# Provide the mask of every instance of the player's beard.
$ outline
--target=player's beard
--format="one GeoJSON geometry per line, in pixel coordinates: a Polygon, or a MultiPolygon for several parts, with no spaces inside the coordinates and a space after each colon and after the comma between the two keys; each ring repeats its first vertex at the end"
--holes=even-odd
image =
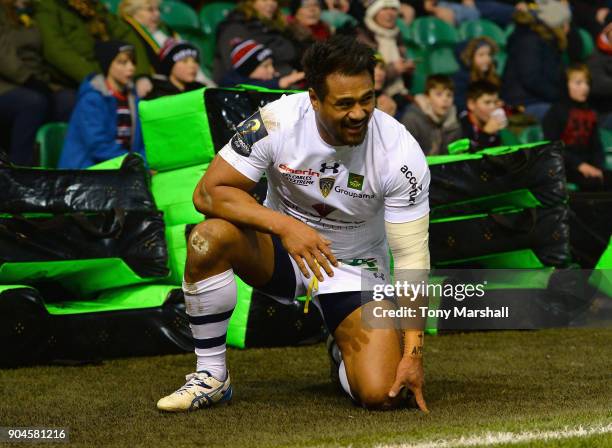
{"type": "Polygon", "coordinates": [[[367,134],[368,124],[370,117],[367,118],[358,123],[353,122],[352,120],[344,120],[341,124],[340,140],[341,140],[343,144],[350,146],[356,146],[361,144],[364,140],[367,134]],[[353,132],[356,124],[359,125],[358,132],[353,132]]]}

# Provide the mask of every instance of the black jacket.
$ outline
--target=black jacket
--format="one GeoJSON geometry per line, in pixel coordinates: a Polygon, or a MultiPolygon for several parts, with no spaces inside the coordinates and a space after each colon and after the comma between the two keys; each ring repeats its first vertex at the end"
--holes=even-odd
{"type": "Polygon", "coordinates": [[[600,168],[604,166],[604,154],[599,137],[596,112],[586,103],[578,103],[569,99],[565,99],[553,105],[549,110],[543,120],[543,129],[545,138],[549,140],[562,140],[566,146],[564,156],[567,169],[576,170],[579,165],[584,162],[600,168]]]}
{"type": "Polygon", "coordinates": [[[502,86],[502,95],[504,100],[511,105],[528,105],[540,102],[556,102],[559,98],[559,94],[562,90],[564,79],[561,56],[562,54],[557,45],[556,41],[545,40],[537,33],[526,25],[517,25],[516,29],[509,38],[507,46],[508,61],[503,75],[502,86]]]}

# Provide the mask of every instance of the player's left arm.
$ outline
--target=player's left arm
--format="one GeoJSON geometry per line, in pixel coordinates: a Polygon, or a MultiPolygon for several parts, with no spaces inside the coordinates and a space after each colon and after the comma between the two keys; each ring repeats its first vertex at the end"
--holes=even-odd
{"type": "MultiPolygon", "coordinates": [[[[393,255],[396,281],[420,282],[427,279],[427,274],[430,267],[429,246],[429,190],[430,174],[424,154],[416,141],[406,132],[399,139],[399,151],[394,151],[392,156],[388,158],[387,172],[385,178],[385,228],[390,248],[393,255]]],[[[420,409],[427,413],[427,409],[423,396],[424,375],[423,370],[423,347],[425,320],[417,311],[417,317],[401,323],[404,330],[404,352],[396,373],[396,379],[389,393],[391,397],[398,395],[402,387],[408,387],[414,394],[420,409]]],[[[406,305],[418,311],[419,307],[427,306],[426,295],[415,298],[403,298],[406,305]]]]}

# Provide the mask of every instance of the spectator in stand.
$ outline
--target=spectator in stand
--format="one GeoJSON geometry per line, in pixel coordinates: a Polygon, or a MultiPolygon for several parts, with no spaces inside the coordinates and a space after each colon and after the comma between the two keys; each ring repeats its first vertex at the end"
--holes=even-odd
{"type": "Polygon", "coordinates": [[[229,87],[241,84],[250,84],[272,89],[287,89],[294,86],[304,79],[304,73],[295,71],[285,76],[279,76],[275,69],[272,50],[252,40],[246,40],[236,44],[231,53],[232,69],[223,78],[220,85],[229,87]]]}
{"type": "Polygon", "coordinates": [[[596,48],[588,63],[592,78],[591,91],[591,102],[600,117],[600,126],[608,129],[612,129],[612,22],[610,22],[599,35],[596,41],[596,48]]]}
{"type": "Polygon", "coordinates": [[[460,122],[462,130],[462,137],[470,139],[472,148],[478,150],[502,145],[500,131],[507,126],[507,119],[504,110],[500,107],[499,92],[499,86],[484,80],[472,82],[468,87],[467,94],[467,110],[460,114],[460,122]]]}
{"type": "Polygon", "coordinates": [[[475,0],[476,7],[480,12],[482,18],[492,21],[502,27],[505,27],[513,22],[513,16],[517,10],[518,11],[528,12],[528,2],[520,0],[475,0]]]}
{"type": "Polygon", "coordinates": [[[603,169],[605,157],[599,136],[596,111],[592,110],[587,102],[590,88],[590,74],[587,66],[583,64],[574,64],[567,69],[567,92],[566,97],[551,107],[543,120],[543,128],[545,137],[550,140],[562,140],[565,144],[564,156],[567,176],[568,181],[578,184],[581,190],[607,190],[612,191],[612,172],[603,169]]]}
{"type": "Polygon", "coordinates": [[[612,14],[611,3],[606,0],[570,0],[575,25],[585,29],[596,39],[606,25],[612,21],[612,14]]]}
{"type": "Polygon", "coordinates": [[[405,23],[409,25],[416,18],[428,16],[432,16],[442,20],[454,26],[455,22],[455,15],[452,9],[440,5],[437,0],[402,0],[400,8],[401,16],[405,23]]]}
{"type": "Polygon", "coordinates": [[[136,64],[134,47],[124,42],[111,40],[95,44],[96,61],[103,70],[103,74],[91,74],[81,83],[77,104],[71,118],[59,163],[59,168],[83,169],[95,164],[135,151],[144,157],[144,147],[137,113],[138,97],[132,85],[136,64]]]}
{"type": "Polygon", "coordinates": [[[455,104],[459,106],[462,111],[466,103],[466,91],[469,84],[479,80],[484,80],[501,87],[501,81],[496,71],[496,69],[494,57],[498,51],[498,46],[493,40],[485,36],[472,39],[464,46],[458,48],[460,66],[460,70],[453,75],[455,100],[455,104]]]}
{"type": "Polygon", "coordinates": [[[288,21],[289,30],[299,47],[300,54],[303,54],[309,46],[316,41],[325,40],[329,38],[332,34],[331,30],[327,24],[321,20],[321,0],[295,0],[291,1],[290,14],[288,21]]]}
{"type": "Polygon", "coordinates": [[[74,104],[76,96],[74,91],[63,87],[52,78],[50,70],[43,60],[41,35],[32,16],[32,3],[28,0],[0,0],[0,127],[9,135],[8,150],[8,161],[23,166],[31,166],[35,164],[35,138],[38,128],[47,121],[67,121],[74,104]]]}
{"type": "Polygon", "coordinates": [[[397,112],[397,103],[383,91],[386,78],[385,64],[380,53],[376,53],[375,57],[377,61],[374,72],[374,83],[376,99],[376,107],[386,113],[392,116],[395,116],[397,112]]]}
{"type": "Polygon", "coordinates": [[[101,68],[96,60],[94,48],[96,43],[111,40],[121,40],[133,45],[138,63],[135,73],[137,79],[136,86],[141,96],[149,92],[153,85],[148,77],[152,74],[152,69],[146,56],[146,52],[138,37],[127,24],[108,11],[103,3],[97,0],[46,0],[37,2],[35,18],[41,31],[45,59],[55,70],[65,84],[77,86],[93,72],[101,73],[101,68]]]}
{"type": "Polygon", "coordinates": [[[562,53],[567,46],[567,36],[571,14],[567,4],[554,0],[540,2],[528,12],[518,11],[515,15],[516,29],[509,38],[507,46],[508,60],[503,76],[502,91],[505,101],[512,106],[525,106],[525,112],[541,120],[552,103],[558,100],[563,83],[562,53]]]}
{"type": "Polygon", "coordinates": [[[159,74],[153,76],[153,89],[145,99],[149,100],[171,95],[183,93],[204,87],[204,84],[199,83],[196,78],[198,73],[200,55],[198,49],[188,42],[175,41],[171,38],[165,44],[160,53],[159,74]]]}
{"type": "Polygon", "coordinates": [[[453,92],[454,88],[452,80],[447,75],[429,75],[426,81],[425,94],[422,101],[415,104],[404,116],[401,121],[420,145],[426,155],[448,154],[448,144],[463,137],[462,131],[458,121],[456,109],[453,103],[453,92]]]}
{"type": "Polygon", "coordinates": [[[371,47],[381,55],[386,67],[386,84],[383,91],[397,103],[399,112],[402,113],[408,103],[408,96],[409,92],[406,86],[410,84],[412,73],[415,67],[414,61],[405,58],[406,50],[401,37],[399,28],[396,23],[398,17],[400,5],[399,0],[373,0],[368,4],[364,21],[365,27],[357,27],[354,31],[358,40],[371,47]]]}
{"type": "Polygon", "coordinates": [[[265,46],[273,52],[276,70],[283,76],[291,73],[300,66],[298,46],[288,31],[283,17],[276,0],[241,0],[237,6],[219,26],[217,32],[217,45],[214,63],[214,78],[216,82],[220,81],[226,73],[232,69],[231,53],[235,42],[251,39],[265,46]]]}
{"type": "MultiPolygon", "coordinates": [[[[147,53],[148,60],[156,74],[160,74],[160,54],[161,50],[169,40],[177,41],[181,40],[181,36],[164,23],[161,23],[159,5],[161,0],[122,0],[119,6],[119,12],[121,17],[133,30],[140,40],[147,53]]],[[[207,77],[198,66],[198,71],[196,80],[200,83],[210,86],[215,86],[214,82],[207,77]]]]}

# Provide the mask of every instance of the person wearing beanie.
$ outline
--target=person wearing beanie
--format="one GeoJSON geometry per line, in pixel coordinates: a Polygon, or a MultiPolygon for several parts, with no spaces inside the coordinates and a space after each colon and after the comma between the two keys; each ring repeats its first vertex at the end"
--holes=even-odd
{"type": "Polygon", "coordinates": [[[220,86],[230,87],[240,84],[247,84],[259,86],[272,89],[286,89],[295,85],[304,79],[304,73],[295,70],[287,75],[280,77],[275,69],[272,50],[261,44],[251,39],[236,42],[231,52],[231,57],[232,69],[221,79],[220,86]]]}
{"type": "Polygon", "coordinates": [[[133,85],[136,63],[134,46],[125,42],[113,40],[96,43],[94,50],[97,64],[103,70],[103,74],[91,74],[84,80],[79,89],[77,103],[70,120],[58,167],[64,169],[82,169],[131,152],[138,152],[144,159],[144,147],[137,113],[138,98],[133,85]]]}
{"type": "Polygon", "coordinates": [[[383,92],[394,100],[398,106],[398,113],[400,117],[409,102],[409,92],[407,87],[411,81],[411,75],[415,68],[414,61],[405,58],[406,48],[402,40],[399,29],[396,23],[399,14],[400,4],[399,0],[372,0],[367,5],[364,21],[365,26],[359,26],[354,29],[356,39],[368,46],[380,54],[384,62],[386,73],[383,92]]]}
{"type": "Polygon", "coordinates": [[[511,106],[525,106],[525,112],[541,120],[552,103],[558,100],[563,89],[564,80],[562,54],[567,47],[567,37],[571,15],[568,5],[558,0],[540,0],[536,3],[530,4],[529,11],[517,11],[514,16],[516,28],[508,40],[507,47],[508,60],[502,79],[502,89],[503,99],[511,106]]]}
{"type": "Polygon", "coordinates": [[[178,94],[204,87],[205,86],[196,80],[199,68],[200,55],[198,48],[188,42],[169,40],[160,52],[159,74],[153,76],[153,89],[145,99],[150,100],[165,96],[178,94]]]}

